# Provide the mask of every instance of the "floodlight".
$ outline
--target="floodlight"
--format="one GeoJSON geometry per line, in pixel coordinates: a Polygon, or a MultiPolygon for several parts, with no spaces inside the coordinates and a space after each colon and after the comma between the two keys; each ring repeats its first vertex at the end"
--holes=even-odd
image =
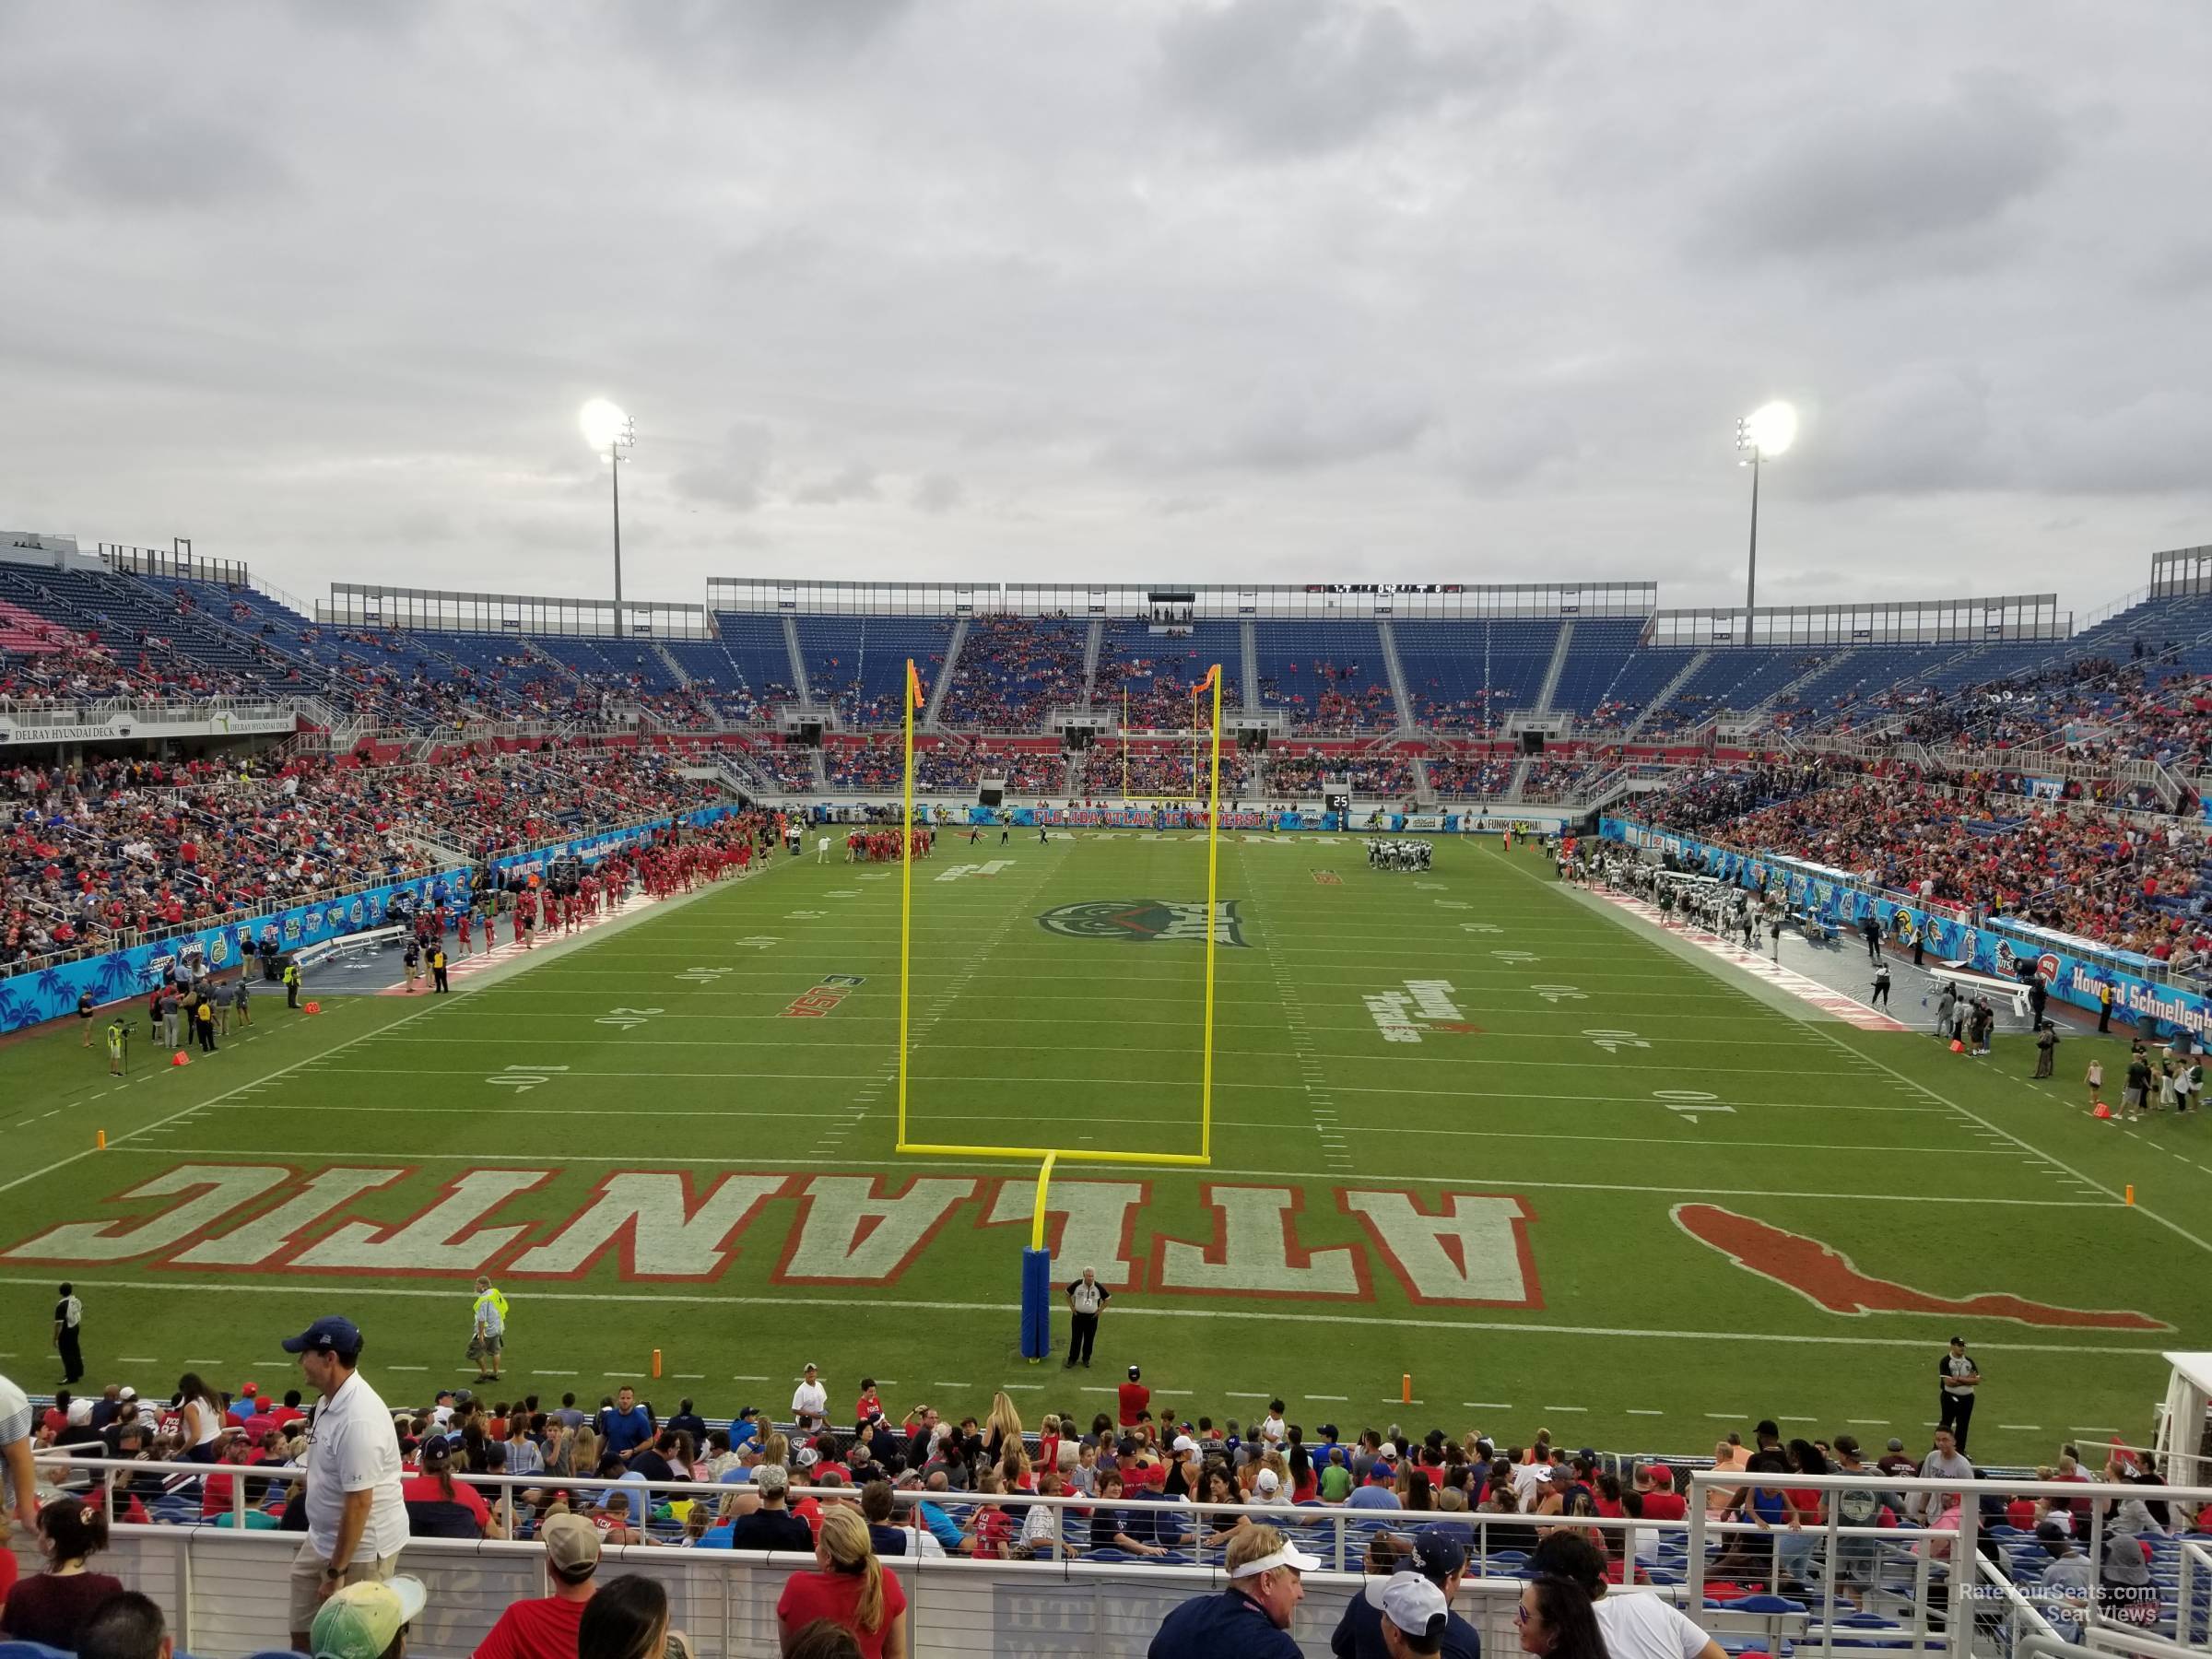
{"type": "Polygon", "coordinates": [[[1763,459],[1780,455],[1790,448],[1797,433],[1798,420],[1795,409],[1787,402],[1774,401],[1761,406],[1739,422],[1738,445],[1763,459]]]}
{"type": "Polygon", "coordinates": [[[580,415],[580,424],[588,443],[595,451],[606,452],[628,439],[630,423],[629,418],[618,406],[605,398],[594,398],[584,405],[580,415]]]}

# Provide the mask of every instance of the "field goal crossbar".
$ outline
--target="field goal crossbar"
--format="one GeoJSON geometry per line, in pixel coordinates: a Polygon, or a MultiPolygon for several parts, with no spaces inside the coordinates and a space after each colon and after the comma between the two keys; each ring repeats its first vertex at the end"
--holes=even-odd
{"type": "MultiPolygon", "coordinates": [[[[914,827],[914,725],[926,700],[914,661],[908,659],[904,718],[903,839],[901,855],[899,1033],[896,1155],[1206,1166],[1211,1163],[1211,1145],[1217,956],[1222,682],[1222,665],[1214,664],[1193,695],[1211,690],[1210,776],[1207,802],[1206,896],[1200,1111],[1200,1149],[1194,1153],[913,1141],[909,1135],[909,1083],[912,955],[912,838],[914,827]]],[[[1038,1199],[1041,1217],[1043,1180],[1038,1199]]]]}

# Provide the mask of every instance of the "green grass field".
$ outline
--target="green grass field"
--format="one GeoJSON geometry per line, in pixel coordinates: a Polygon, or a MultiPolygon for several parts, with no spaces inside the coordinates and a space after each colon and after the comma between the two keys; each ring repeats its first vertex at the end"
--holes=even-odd
{"type": "Polygon", "coordinates": [[[795,862],[467,980],[453,997],[332,996],[313,1019],[264,1001],[252,1037],[182,1070],[145,1065],[119,1086],[71,1028],[0,1049],[0,1368],[37,1390],[59,1380],[44,1345],[54,1282],[71,1277],[86,1300],[91,1378],[278,1380],[277,1338],[324,1312],[347,1311],[370,1333],[368,1367],[394,1399],[465,1378],[470,1276],[488,1264],[513,1301],[510,1380],[592,1398],[664,1358],[655,1402],[784,1406],[800,1363],[820,1363],[838,1414],[870,1372],[896,1415],[916,1400],[978,1412],[1006,1385],[1026,1412],[1096,1410],[1133,1360],[1171,1409],[1245,1418],[1280,1392],[1297,1421],[1482,1428],[1511,1442],[1546,1423],[1567,1443],[1693,1452],[1765,1415],[1794,1432],[1925,1437],[1942,1339],[1962,1327],[1987,1375],[1972,1449],[1988,1461],[2035,1462],[2067,1436],[2144,1431],[2166,1375],[2159,1350],[2202,1345],[2212,1296],[2212,1125],[2160,1118],[2136,1131],[2090,1121],[2076,1081],[2097,1041],[2068,1041],[2056,1085],[2030,1086],[2025,1041],[1963,1060],[1922,1035],[1857,1031],[1557,882],[1536,853],[1445,841],[1430,876],[1375,874],[1354,839],[1225,837],[1219,876],[1242,942],[1220,946],[1211,1168],[1142,1161],[1198,1150],[1203,939],[1143,934],[1203,912],[1204,838],[1097,834],[999,846],[947,837],[915,874],[912,1141],[1128,1153],[1134,1161],[1060,1164],[1050,1202],[1061,1280],[1088,1261],[1118,1289],[1090,1372],[1021,1361],[1015,1307],[1036,1161],[894,1152],[900,878],[895,868],[795,862]]]}

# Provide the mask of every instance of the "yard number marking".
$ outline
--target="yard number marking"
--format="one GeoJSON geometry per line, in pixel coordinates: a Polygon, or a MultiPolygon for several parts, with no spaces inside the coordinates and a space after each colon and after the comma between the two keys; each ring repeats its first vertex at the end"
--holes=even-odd
{"type": "Polygon", "coordinates": [[[704,986],[715,983],[718,980],[734,971],[725,967],[704,967],[687,970],[676,975],[678,980],[704,986]]]}
{"type": "Polygon", "coordinates": [[[1700,1113],[1734,1113],[1734,1107],[1719,1102],[1717,1095],[1703,1091],[1670,1089],[1654,1091],[1654,1098],[1667,1104],[1670,1109],[1693,1124],[1698,1122],[1700,1113]]]}
{"type": "Polygon", "coordinates": [[[1597,1046],[1608,1053],[1617,1053],[1625,1047],[1649,1050],[1651,1043],[1632,1031],[1603,1029],[1586,1030],[1582,1033],[1592,1039],[1597,1046]]]}
{"type": "Polygon", "coordinates": [[[666,1010],[658,1007],[645,1008],[616,1007],[606,1016],[598,1018],[595,1023],[616,1026],[626,1030],[634,1028],[646,1022],[651,1017],[662,1014],[666,1010]]]}
{"type": "Polygon", "coordinates": [[[559,1065],[533,1066],[512,1065],[501,1074],[488,1077],[485,1081],[490,1084],[512,1088],[517,1094],[553,1080],[552,1075],[568,1072],[569,1067],[559,1065]]]}
{"type": "Polygon", "coordinates": [[[1587,994],[1573,985],[1554,983],[1538,983],[1530,987],[1547,1001],[1555,1004],[1568,1000],[1588,1000],[1587,994]]]}

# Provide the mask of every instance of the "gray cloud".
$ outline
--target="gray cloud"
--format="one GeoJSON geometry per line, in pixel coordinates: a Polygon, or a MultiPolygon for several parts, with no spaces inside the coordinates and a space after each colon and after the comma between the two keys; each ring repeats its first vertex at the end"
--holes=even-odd
{"type": "Polygon", "coordinates": [[[290,172],[259,132],[242,122],[171,104],[48,96],[16,104],[0,117],[0,202],[40,213],[198,210],[267,196],[291,188],[290,172]]]}
{"type": "Polygon", "coordinates": [[[1526,72],[1550,37],[1541,16],[1474,47],[1439,45],[1427,37],[1405,10],[1393,4],[1334,4],[1329,0],[1227,0],[1227,4],[1187,4],[1161,29],[1159,83],[1169,104],[1242,148],[1267,154],[1311,155],[1356,142],[1394,121],[1438,113],[1476,100],[1494,86],[1526,72]]]}
{"type": "Polygon", "coordinates": [[[797,505],[823,506],[877,500],[881,494],[879,480],[874,470],[860,463],[850,463],[831,472],[812,477],[796,484],[790,492],[790,500],[797,505]]]}
{"type": "Polygon", "coordinates": [[[1743,146],[1749,161],[1706,218],[1706,235],[1732,253],[1809,259],[1899,254],[1951,258],[1989,232],[2004,214],[2049,185],[2067,159],[2073,141],[2068,119],[2038,90],[2011,77],[1977,75],[1962,77],[1941,99],[1914,100],[1874,97],[1743,146]]]}
{"type": "Polygon", "coordinates": [[[1670,604],[1729,603],[1740,594],[1745,483],[1729,441],[1735,418],[1768,395],[1799,402],[1805,436],[1766,479],[1760,585],[1772,594],[1956,593],[1970,571],[2006,589],[2058,588],[2085,611],[2143,578],[2112,550],[2212,541],[2212,332],[2194,325],[2212,265],[2194,220],[2212,12],[2198,0],[2136,0],[2126,32],[2071,0],[1873,0],[1840,10],[1677,8],[1663,29],[1616,0],[1499,13],[1429,0],[1146,0],[1109,7],[977,0],[470,6],[423,0],[359,18],[251,0],[0,7],[0,204],[9,303],[0,310],[0,429],[15,524],[152,545],[179,534],[309,599],[334,578],[515,592],[605,591],[607,475],[577,438],[577,406],[606,394],[638,413],[641,446],[621,478],[631,593],[696,600],[707,577],[795,568],[859,577],[988,579],[1171,570],[1203,581],[1661,579],[1670,604]]]}
{"type": "Polygon", "coordinates": [[[670,486],[681,498],[742,512],[750,512],[762,504],[774,442],[769,427],[759,422],[739,422],[729,429],[718,452],[706,464],[679,469],[671,476],[670,486]]]}
{"type": "Polygon", "coordinates": [[[961,479],[950,474],[932,472],[916,480],[909,497],[912,504],[923,512],[938,514],[949,512],[962,504],[967,497],[961,479]]]}

